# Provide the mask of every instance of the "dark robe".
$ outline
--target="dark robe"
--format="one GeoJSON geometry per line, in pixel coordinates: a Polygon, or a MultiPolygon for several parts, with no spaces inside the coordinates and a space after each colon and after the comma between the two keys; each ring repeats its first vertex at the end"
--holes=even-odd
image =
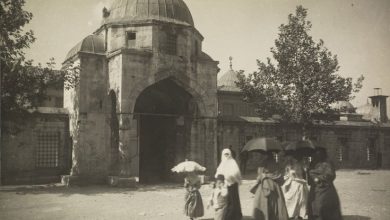
{"type": "Polygon", "coordinates": [[[203,217],[204,213],[204,208],[202,198],[199,189],[201,186],[200,179],[197,177],[192,179],[190,178],[185,178],[184,188],[185,187],[186,188],[185,201],[185,206],[184,211],[186,215],[187,216],[191,218],[203,217]]]}
{"type": "Polygon", "coordinates": [[[224,220],[241,220],[242,218],[242,214],[240,202],[238,187],[238,183],[234,183],[233,185],[227,187],[228,191],[227,200],[226,210],[224,214],[224,220]]]}
{"type": "Polygon", "coordinates": [[[253,218],[256,220],[287,220],[289,219],[282,191],[279,185],[273,180],[278,178],[274,176],[263,175],[259,177],[258,184],[252,190],[252,192],[255,192],[254,203],[253,218]]]}
{"type": "Polygon", "coordinates": [[[312,170],[309,171],[311,188],[310,189],[308,203],[308,208],[309,220],[342,220],[341,210],[339,197],[335,188],[333,182],[336,177],[335,170],[331,163],[327,162],[318,162],[312,170]]]}

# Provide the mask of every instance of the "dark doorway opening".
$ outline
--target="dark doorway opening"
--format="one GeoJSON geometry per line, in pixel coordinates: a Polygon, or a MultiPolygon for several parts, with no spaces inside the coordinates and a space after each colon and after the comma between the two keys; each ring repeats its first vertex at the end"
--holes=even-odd
{"type": "Polygon", "coordinates": [[[193,100],[191,95],[173,81],[169,79],[165,79],[149,87],[142,92],[137,99],[135,107],[135,116],[139,121],[139,152],[140,150],[139,174],[140,182],[149,184],[173,181],[175,179],[170,170],[176,163],[185,159],[186,153],[186,147],[189,140],[188,133],[188,125],[192,123],[190,117],[193,113],[191,106],[193,100]]]}

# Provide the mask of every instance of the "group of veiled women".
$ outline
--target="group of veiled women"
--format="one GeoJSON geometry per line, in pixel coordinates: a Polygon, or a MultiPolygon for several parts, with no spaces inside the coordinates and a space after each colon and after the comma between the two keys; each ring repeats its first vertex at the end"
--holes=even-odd
{"type": "MultiPolygon", "coordinates": [[[[317,148],[309,165],[305,163],[302,157],[298,155],[290,155],[285,158],[282,168],[270,157],[264,161],[263,165],[258,169],[258,175],[256,185],[252,187],[250,191],[254,194],[252,218],[256,220],[285,220],[298,219],[321,220],[341,220],[342,218],[339,198],[336,190],[333,184],[336,176],[334,167],[327,159],[326,150],[322,148],[317,148]]],[[[242,179],[240,170],[229,149],[224,149],[222,152],[221,162],[218,167],[215,176],[216,180],[213,187],[213,191],[207,207],[211,207],[214,211],[214,219],[219,220],[241,220],[243,216],[241,209],[239,193],[239,187],[242,179]]],[[[198,218],[204,216],[204,208],[201,195],[198,191],[201,185],[199,177],[194,173],[188,173],[185,179],[186,196],[185,209],[185,214],[192,219],[198,218]]]]}

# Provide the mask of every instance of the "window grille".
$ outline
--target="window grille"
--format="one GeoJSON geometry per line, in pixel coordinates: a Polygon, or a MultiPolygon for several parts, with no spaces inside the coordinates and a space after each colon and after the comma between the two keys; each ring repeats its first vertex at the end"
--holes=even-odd
{"type": "Polygon", "coordinates": [[[343,157],[342,146],[339,146],[337,149],[337,160],[339,161],[343,161],[343,157]]]}
{"type": "Polygon", "coordinates": [[[349,159],[349,151],[348,138],[342,137],[340,138],[338,138],[339,144],[338,148],[337,149],[337,156],[339,161],[348,161],[349,159]]]}
{"type": "Polygon", "coordinates": [[[167,34],[166,37],[166,42],[163,43],[163,51],[168,54],[172,55],[176,55],[177,53],[177,36],[173,34],[167,34]]]}
{"type": "Polygon", "coordinates": [[[53,168],[58,167],[59,159],[59,150],[60,136],[59,132],[38,132],[37,136],[38,140],[38,143],[36,151],[36,157],[35,164],[37,168],[53,168]]]}
{"type": "Polygon", "coordinates": [[[367,151],[367,161],[371,161],[373,159],[375,152],[375,139],[373,138],[369,138],[368,142],[367,151]]]}

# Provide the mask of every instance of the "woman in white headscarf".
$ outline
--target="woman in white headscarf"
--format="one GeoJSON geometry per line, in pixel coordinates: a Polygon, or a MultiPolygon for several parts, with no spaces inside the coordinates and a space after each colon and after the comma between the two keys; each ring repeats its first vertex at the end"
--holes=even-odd
{"type": "Polygon", "coordinates": [[[242,214],[240,202],[238,186],[241,184],[242,179],[240,170],[236,162],[232,157],[232,153],[229,149],[225,149],[222,151],[221,162],[217,169],[215,176],[216,177],[219,175],[223,175],[228,189],[227,202],[226,210],[224,214],[224,220],[242,220],[242,214]]]}

